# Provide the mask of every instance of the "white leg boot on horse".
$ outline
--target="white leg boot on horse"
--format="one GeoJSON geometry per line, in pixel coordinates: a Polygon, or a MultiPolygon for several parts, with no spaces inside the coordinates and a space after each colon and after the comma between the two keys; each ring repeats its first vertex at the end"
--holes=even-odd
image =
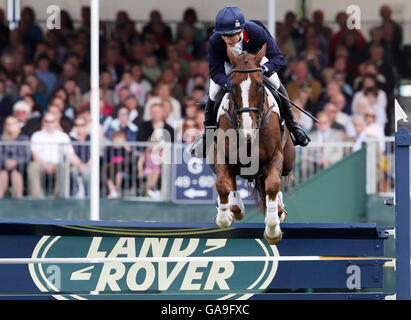
{"type": "Polygon", "coordinates": [[[275,200],[270,200],[268,194],[266,197],[266,210],[265,223],[266,225],[264,233],[264,237],[267,242],[271,245],[276,244],[281,241],[282,237],[282,232],[280,227],[279,206],[278,195],[275,200]]]}
{"type": "Polygon", "coordinates": [[[218,196],[217,201],[218,201],[217,214],[214,220],[216,225],[220,228],[223,229],[227,229],[231,227],[234,222],[234,218],[232,213],[229,208],[230,204],[229,203],[225,204],[221,204],[220,202],[220,198],[218,196]]]}
{"type": "Polygon", "coordinates": [[[245,215],[245,207],[241,198],[238,192],[236,191],[231,191],[229,195],[229,208],[232,213],[233,213],[234,219],[238,221],[243,219],[245,215]]]}

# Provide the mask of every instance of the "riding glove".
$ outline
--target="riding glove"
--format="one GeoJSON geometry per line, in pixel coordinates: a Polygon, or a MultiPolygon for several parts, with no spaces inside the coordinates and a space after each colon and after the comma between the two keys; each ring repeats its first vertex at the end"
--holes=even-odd
{"type": "Polygon", "coordinates": [[[231,79],[228,79],[225,86],[226,91],[230,93],[232,92],[232,83],[231,79]]]}

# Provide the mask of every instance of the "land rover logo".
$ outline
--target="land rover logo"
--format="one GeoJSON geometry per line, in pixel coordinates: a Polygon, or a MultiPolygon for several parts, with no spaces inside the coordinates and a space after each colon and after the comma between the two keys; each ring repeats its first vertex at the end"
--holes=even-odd
{"type": "MultiPolygon", "coordinates": [[[[215,297],[217,292],[219,299],[244,299],[252,296],[254,291],[265,290],[274,278],[278,267],[278,261],[251,261],[244,262],[222,261],[183,261],[179,262],[154,262],[122,263],[118,262],[77,264],[29,264],[29,271],[32,279],[41,292],[51,292],[56,299],[84,299],[86,294],[97,291],[101,293],[112,293],[133,292],[156,293],[156,299],[161,299],[161,292],[187,292],[198,291],[205,295],[209,294],[215,297]],[[249,290],[249,294],[240,294],[230,293],[230,290],[249,290]]],[[[122,237],[80,237],[58,236],[43,236],[37,244],[32,254],[32,258],[75,257],[99,258],[106,257],[110,258],[119,257],[165,257],[176,256],[181,257],[210,256],[279,256],[276,246],[270,246],[259,239],[227,239],[148,237],[144,238],[122,237]]],[[[87,295],[87,299],[102,299],[97,295],[87,295]]]]}

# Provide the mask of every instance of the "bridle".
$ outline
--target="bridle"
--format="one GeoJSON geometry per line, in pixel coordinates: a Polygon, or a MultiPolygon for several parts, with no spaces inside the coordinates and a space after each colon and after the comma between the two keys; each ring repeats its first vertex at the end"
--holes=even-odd
{"type": "MultiPolygon", "coordinates": [[[[256,107],[238,108],[232,93],[228,96],[233,107],[234,112],[236,119],[234,120],[231,116],[227,110],[226,113],[228,119],[238,131],[241,125],[240,121],[241,117],[239,117],[242,113],[247,112],[257,112],[257,122],[256,120],[257,128],[255,129],[260,129],[270,117],[273,108],[269,108],[269,111],[263,120],[262,117],[264,113],[265,99],[265,87],[263,87],[262,96],[260,100],[260,104],[256,107]]],[[[263,68],[241,69],[237,69],[235,68],[230,71],[229,75],[230,79],[233,73],[248,73],[259,72],[263,73],[263,68]]]]}

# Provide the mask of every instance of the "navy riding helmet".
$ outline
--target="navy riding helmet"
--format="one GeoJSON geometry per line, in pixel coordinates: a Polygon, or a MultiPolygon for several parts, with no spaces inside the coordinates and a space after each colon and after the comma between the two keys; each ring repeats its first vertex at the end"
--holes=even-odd
{"type": "Polygon", "coordinates": [[[245,23],[245,19],[243,14],[239,8],[230,6],[224,8],[219,11],[216,17],[214,32],[218,34],[234,34],[240,32],[244,27],[245,23]]]}

